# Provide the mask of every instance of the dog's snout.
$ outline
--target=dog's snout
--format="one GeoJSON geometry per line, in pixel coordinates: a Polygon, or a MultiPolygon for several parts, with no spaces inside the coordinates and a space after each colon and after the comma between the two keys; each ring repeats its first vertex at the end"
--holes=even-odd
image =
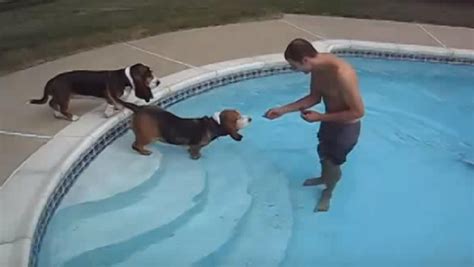
{"type": "Polygon", "coordinates": [[[241,116],[237,121],[237,127],[238,129],[242,129],[249,125],[252,119],[250,118],[252,117],[246,116],[241,116]]]}
{"type": "Polygon", "coordinates": [[[157,79],[159,78],[154,77],[150,80],[149,85],[150,86],[148,87],[153,88],[157,87],[160,83],[161,82],[157,79]]]}

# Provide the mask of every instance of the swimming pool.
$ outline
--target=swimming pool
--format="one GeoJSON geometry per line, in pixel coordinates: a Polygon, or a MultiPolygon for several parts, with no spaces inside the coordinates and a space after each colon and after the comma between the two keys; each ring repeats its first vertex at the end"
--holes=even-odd
{"type": "Polygon", "coordinates": [[[303,180],[319,173],[316,152],[316,133],[318,125],[305,123],[297,114],[291,114],[273,122],[260,117],[268,107],[294,100],[307,92],[308,76],[292,73],[250,80],[225,86],[176,104],[169,109],[183,116],[199,116],[212,113],[225,107],[234,107],[253,117],[253,124],[243,131],[244,139],[239,144],[228,138],[219,139],[204,150],[200,161],[191,161],[184,149],[157,144],[151,149],[156,152],[150,157],[139,156],[129,148],[133,137],[130,132],[118,139],[101,153],[82,174],[62,202],[50,223],[41,248],[38,266],[234,266],[339,266],[347,264],[354,266],[472,266],[474,238],[470,226],[474,224],[473,205],[474,143],[474,76],[473,67],[411,62],[348,58],[357,67],[367,111],[363,123],[361,139],[343,169],[343,179],[335,191],[330,212],[316,214],[312,211],[321,189],[301,187],[303,180]]]}

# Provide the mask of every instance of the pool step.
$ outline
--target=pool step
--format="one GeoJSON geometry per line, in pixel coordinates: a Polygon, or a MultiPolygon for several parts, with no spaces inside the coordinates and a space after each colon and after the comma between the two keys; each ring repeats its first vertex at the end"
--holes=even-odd
{"type": "MultiPolygon", "coordinates": [[[[162,226],[170,224],[178,218],[186,217],[188,213],[196,212],[205,193],[206,187],[206,175],[200,161],[191,160],[183,148],[168,146],[157,146],[163,155],[162,163],[159,171],[144,183],[128,191],[103,200],[68,207],[59,211],[54,217],[49,227],[53,232],[46,235],[41,252],[40,259],[44,263],[40,266],[54,266],[68,262],[67,266],[75,266],[73,258],[86,253],[92,260],[96,254],[88,255],[89,252],[114,245],[118,245],[162,226]],[[54,262],[48,261],[54,258],[54,262]]],[[[125,169],[131,166],[117,166],[115,162],[110,162],[110,168],[125,169]]],[[[129,179],[136,179],[136,177],[125,177],[129,179]]]]}
{"type": "Polygon", "coordinates": [[[242,159],[245,155],[241,154],[235,145],[222,143],[206,150],[205,153],[205,167],[208,173],[209,192],[206,200],[206,204],[202,211],[195,216],[180,228],[169,232],[169,237],[155,243],[132,255],[126,260],[114,266],[189,266],[203,257],[211,253],[225,243],[228,239],[234,235],[235,229],[239,222],[251,205],[251,198],[248,192],[248,188],[251,178],[247,172],[246,163],[242,159]]]}
{"type": "Polygon", "coordinates": [[[109,198],[120,193],[128,191],[150,179],[160,166],[161,162],[161,154],[155,147],[151,147],[153,154],[147,157],[139,156],[138,153],[131,149],[131,145],[134,140],[134,134],[130,131],[123,136],[114,141],[113,145],[106,147],[99,155],[84,171],[74,185],[66,195],[57,210],[59,210],[82,203],[92,202],[109,198]],[[117,163],[126,163],[126,166],[117,166],[117,163]]]}
{"type": "Polygon", "coordinates": [[[260,154],[256,151],[248,151],[245,155],[245,163],[252,178],[252,182],[250,185],[249,192],[252,197],[252,207],[241,221],[237,231],[234,231],[234,235],[221,247],[210,255],[200,260],[195,266],[203,267],[218,266],[278,266],[280,262],[284,259],[288,242],[292,232],[293,219],[288,182],[287,177],[263,155],[260,154]]]}

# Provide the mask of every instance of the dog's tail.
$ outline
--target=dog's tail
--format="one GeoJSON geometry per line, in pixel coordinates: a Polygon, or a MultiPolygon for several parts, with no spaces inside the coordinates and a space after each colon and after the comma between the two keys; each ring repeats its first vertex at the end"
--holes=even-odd
{"type": "Polygon", "coordinates": [[[133,112],[137,112],[141,107],[135,104],[128,102],[126,102],[122,100],[119,98],[115,98],[114,100],[121,105],[133,111],[133,112]]]}
{"type": "Polygon", "coordinates": [[[50,82],[48,82],[45,87],[44,90],[43,97],[40,99],[32,99],[28,102],[31,104],[45,104],[48,100],[51,93],[50,84],[50,82]]]}

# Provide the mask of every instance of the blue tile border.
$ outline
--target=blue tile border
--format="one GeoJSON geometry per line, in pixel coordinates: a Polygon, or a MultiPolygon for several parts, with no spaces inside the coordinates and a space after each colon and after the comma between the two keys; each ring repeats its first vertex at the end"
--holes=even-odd
{"type": "Polygon", "coordinates": [[[264,68],[257,70],[250,70],[233,74],[226,75],[209,80],[193,85],[189,88],[181,90],[175,93],[165,97],[153,103],[163,108],[166,108],[186,99],[190,97],[204,93],[218,87],[224,86],[233,83],[240,82],[245,80],[268,76],[285,73],[288,73],[292,71],[290,67],[286,65],[279,66],[268,68],[264,68]]]}
{"type": "MultiPolygon", "coordinates": [[[[126,118],[104,134],[92,145],[83,153],[77,159],[63,176],[51,195],[49,197],[45,206],[42,211],[35,230],[32,241],[29,259],[29,266],[33,267],[37,266],[39,253],[43,239],[50,221],[61,201],[73,185],[77,178],[102,151],[110,144],[118,138],[124,135],[129,128],[130,118],[126,118]]],[[[292,72],[291,68],[284,62],[279,65],[257,69],[248,70],[219,77],[196,84],[167,96],[152,103],[166,109],[171,106],[190,97],[204,93],[218,87],[250,79],[292,72]]],[[[382,52],[366,50],[342,49],[338,49],[330,52],[340,56],[389,59],[419,61],[456,64],[463,64],[474,65],[474,59],[460,58],[444,56],[436,56],[430,55],[388,52],[382,52]]]]}
{"type": "Polygon", "coordinates": [[[414,61],[429,62],[440,63],[455,64],[474,65],[474,59],[457,57],[445,55],[435,55],[427,53],[413,53],[401,52],[379,51],[360,49],[335,49],[330,52],[340,56],[352,57],[375,58],[388,59],[395,60],[414,61]]]}

